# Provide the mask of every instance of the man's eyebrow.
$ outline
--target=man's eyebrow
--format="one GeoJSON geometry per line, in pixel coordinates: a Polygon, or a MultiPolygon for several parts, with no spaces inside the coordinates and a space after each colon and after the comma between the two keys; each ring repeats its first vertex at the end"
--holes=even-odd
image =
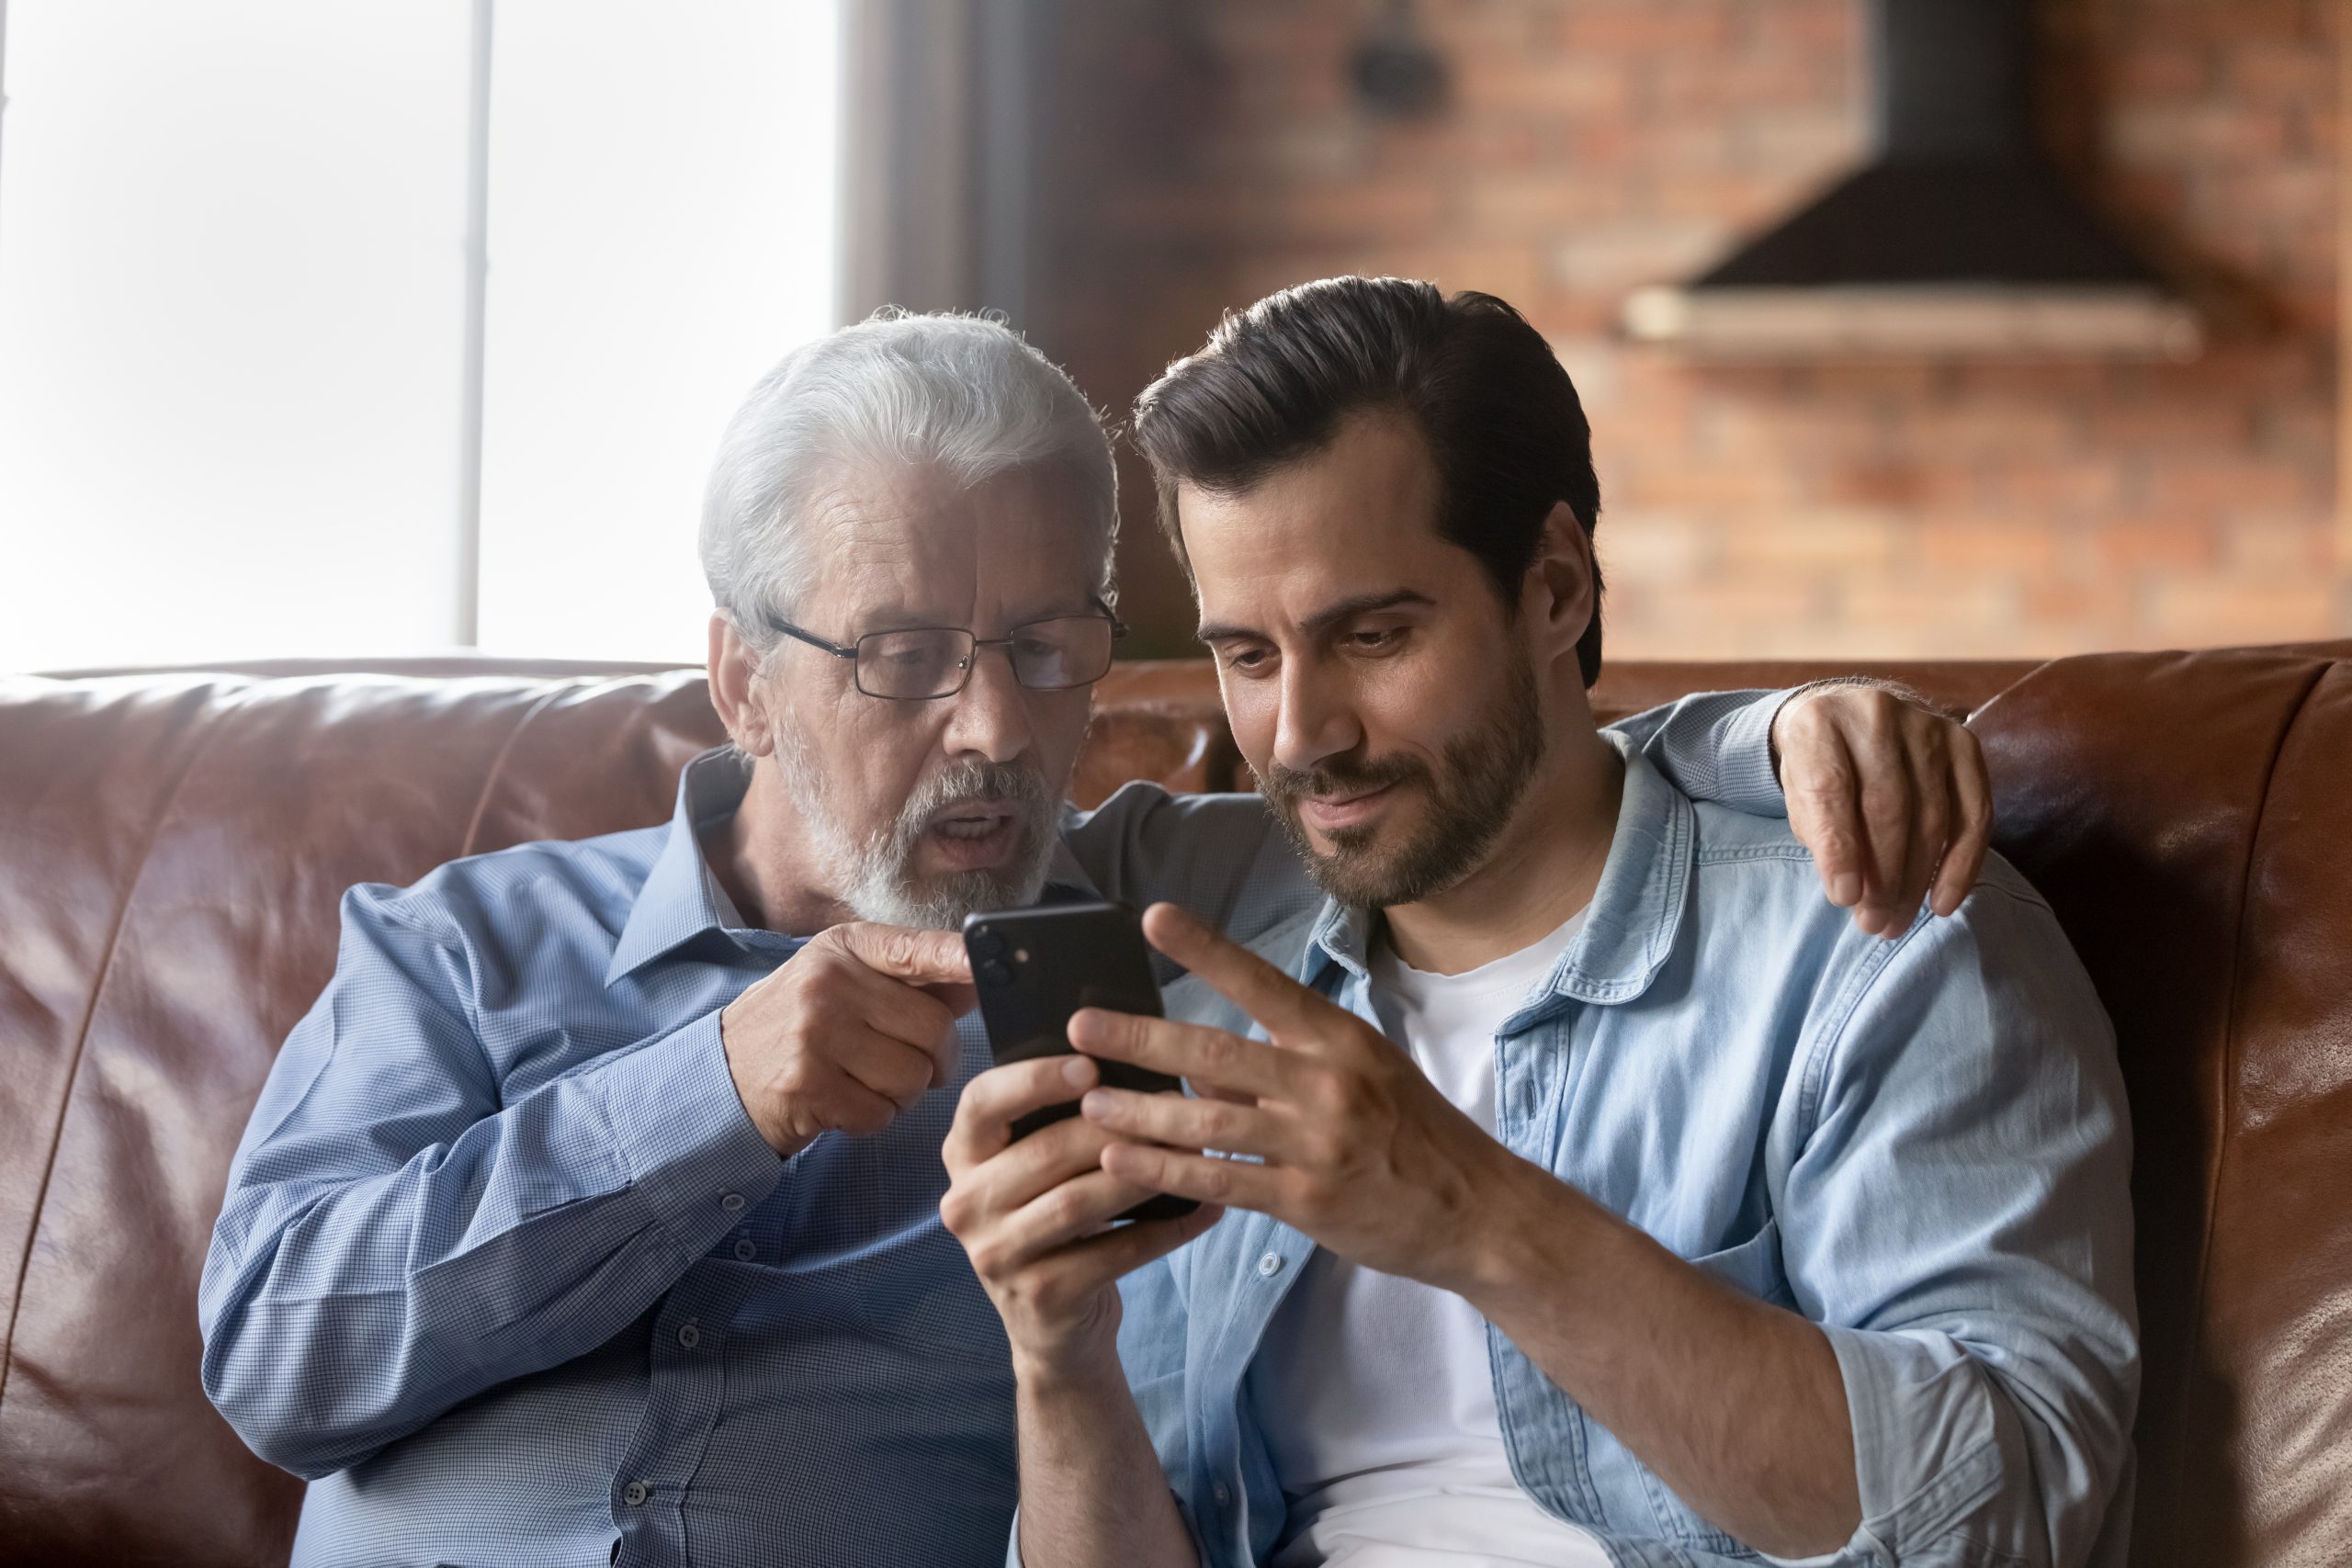
{"type": "MultiPolygon", "coordinates": [[[[1357,616],[1407,604],[1430,606],[1435,602],[1415,590],[1402,588],[1385,592],[1369,592],[1340,600],[1312,614],[1302,622],[1302,629],[1310,637],[1317,637],[1334,626],[1357,616]]],[[[1208,644],[1240,638],[1260,637],[1263,634],[1239,626],[1217,623],[1204,623],[1196,629],[1196,639],[1208,644]]]]}

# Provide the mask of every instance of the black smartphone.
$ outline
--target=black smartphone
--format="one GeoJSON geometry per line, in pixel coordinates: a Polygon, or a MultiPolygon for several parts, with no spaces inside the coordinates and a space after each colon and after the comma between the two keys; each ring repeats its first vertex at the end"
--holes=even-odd
{"type": "MultiPolygon", "coordinates": [[[[970,914],[964,922],[964,936],[993,1058],[999,1065],[1073,1052],[1067,1034],[1069,1019],[1087,1006],[1152,1017],[1162,1016],[1161,999],[1137,913],[1121,904],[1079,902],[970,914]]],[[[1182,1092],[1181,1079],[1125,1063],[1097,1059],[1103,1084],[1141,1092],[1182,1092]]],[[[1194,1200],[1160,1194],[1119,1215],[1122,1220],[1174,1218],[1198,1208],[1194,1200]]],[[[1078,1113],[1076,1100],[1031,1112],[1012,1124],[1015,1139],[1078,1113]]]]}

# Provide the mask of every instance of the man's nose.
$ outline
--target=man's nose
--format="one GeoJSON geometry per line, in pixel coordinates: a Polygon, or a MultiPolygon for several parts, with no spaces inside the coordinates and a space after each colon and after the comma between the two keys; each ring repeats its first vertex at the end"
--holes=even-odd
{"type": "Polygon", "coordinates": [[[1016,681],[1006,648],[976,647],[973,666],[964,689],[950,699],[952,710],[944,743],[949,756],[971,756],[992,761],[1007,761],[1028,749],[1033,738],[1028,705],[1030,694],[1016,681]]]}
{"type": "Polygon", "coordinates": [[[1327,758],[1355,749],[1363,740],[1362,727],[1344,685],[1309,660],[1287,660],[1282,671],[1273,761],[1295,772],[1310,772],[1327,758]]]}

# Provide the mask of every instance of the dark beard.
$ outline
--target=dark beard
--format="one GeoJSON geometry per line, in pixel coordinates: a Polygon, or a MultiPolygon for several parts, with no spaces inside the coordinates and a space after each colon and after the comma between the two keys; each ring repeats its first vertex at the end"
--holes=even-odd
{"type": "Polygon", "coordinates": [[[1545,740],[1532,663],[1522,652],[1511,664],[1502,691],[1487,717],[1443,748],[1437,777],[1421,761],[1401,755],[1385,759],[1333,758],[1305,773],[1271,765],[1259,784],[1315,883],[1341,903],[1374,909],[1417,902],[1448,890],[1477,867],[1511,816],[1541,760],[1545,740]],[[1317,851],[1299,818],[1299,797],[1358,793],[1404,782],[1424,785],[1430,803],[1428,818],[1414,839],[1385,853],[1373,847],[1379,824],[1344,829],[1326,834],[1331,852],[1317,851]]]}

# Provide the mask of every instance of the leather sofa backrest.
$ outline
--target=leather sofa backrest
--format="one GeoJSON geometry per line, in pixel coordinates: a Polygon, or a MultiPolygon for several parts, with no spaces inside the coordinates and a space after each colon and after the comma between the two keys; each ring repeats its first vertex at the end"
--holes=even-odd
{"type": "MultiPolygon", "coordinates": [[[[0,682],[0,1562],[283,1563],[300,1485],[248,1455],[198,1387],[195,1286],[232,1152],[278,1043],[333,970],[337,898],[355,881],[409,882],[445,860],[536,838],[581,836],[661,820],[685,758],[720,738],[696,671],[440,660],[362,671],[315,666],[0,682]]],[[[2352,1562],[2352,644],[2312,649],[2109,656],[2049,663],[1883,667],[1977,716],[1999,791],[2001,846],[2051,897],[2115,1016],[2137,1124],[2141,1295],[2148,1359],[2134,1561],[2143,1568],[2352,1562]]],[[[1091,801],[1130,776],[1191,788],[1231,787],[1238,763],[1205,665],[1122,666],[1105,684],[1075,795],[1091,801]]],[[[1604,717],[1695,690],[1790,682],[1823,666],[1618,665],[1594,694],[1604,717]]]]}

